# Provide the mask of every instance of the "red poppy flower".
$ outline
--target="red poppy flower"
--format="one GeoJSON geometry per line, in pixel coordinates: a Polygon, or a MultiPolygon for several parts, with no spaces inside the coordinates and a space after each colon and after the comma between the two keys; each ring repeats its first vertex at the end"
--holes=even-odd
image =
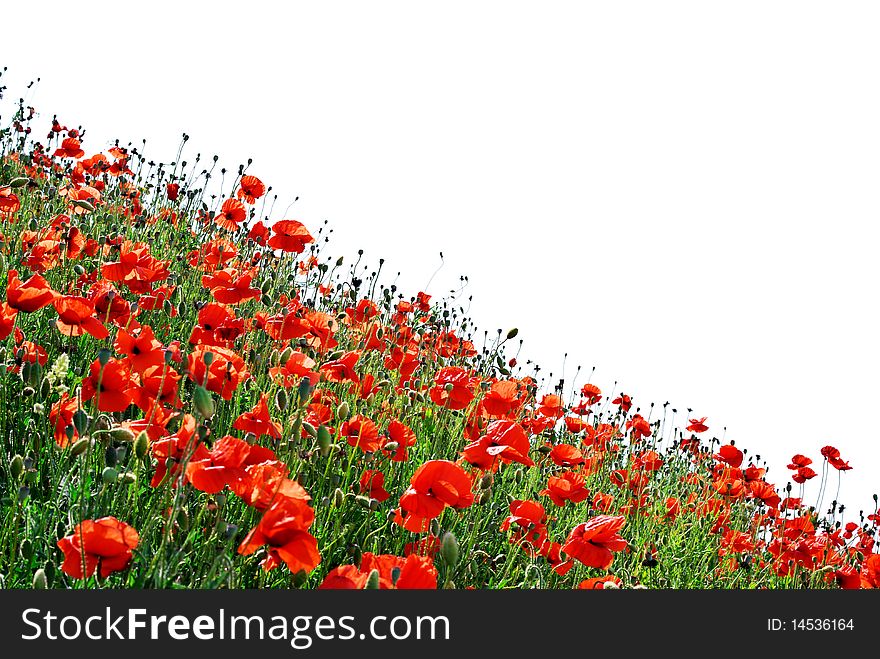
{"type": "Polygon", "coordinates": [[[239,384],[250,377],[243,359],[232,350],[216,346],[198,345],[192,353],[188,356],[187,365],[190,377],[194,382],[219,395],[225,400],[230,401],[239,384]],[[210,367],[205,365],[205,355],[208,353],[212,354],[210,367]]]}
{"type": "Polygon", "coordinates": [[[389,423],[387,432],[390,443],[396,444],[396,448],[383,449],[383,453],[389,457],[392,461],[401,462],[408,460],[408,448],[414,446],[417,440],[414,432],[410,427],[396,419],[392,419],[389,423]]]}
{"type": "Polygon", "coordinates": [[[283,562],[295,574],[301,571],[308,572],[315,568],[321,561],[316,539],[308,531],[315,518],[314,512],[303,500],[283,497],[275,500],[266,511],[258,524],[251,531],[239,547],[238,552],[243,555],[251,555],[263,546],[267,546],[267,556],[261,563],[264,570],[272,570],[283,562]]]}
{"type": "Polygon", "coordinates": [[[364,589],[374,569],[379,573],[379,589],[437,589],[437,572],[431,558],[411,553],[405,558],[392,555],[375,555],[366,551],[362,556],[360,568],[353,565],[338,566],[329,572],[318,589],[364,589]]]}
{"type": "Polygon", "coordinates": [[[274,501],[281,498],[298,499],[308,502],[310,497],[306,490],[296,481],[287,478],[288,471],[285,464],[275,461],[246,465],[244,476],[228,483],[231,490],[248,505],[260,511],[266,511],[274,501]]]}
{"type": "Polygon", "coordinates": [[[17,271],[13,269],[8,271],[7,304],[14,309],[27,313],[34,312],[52,303],[57,294],[49,285],[47,281],[40,275],[33,275],[24,283],[20,282],[17,271]]]}
{"type": "Polygon", "coordinates": [[[437,405],[446,407],[453,410],[465,409],[474,397],[474,394],[471,383],[472,378],[465,370],[459,367],[444,367],[438,371],[435,377],[435,386],[429,390],[430,399],[437,405]]]}
{"type": "Polygon", "coordinates": [[[268,246],[273,249],[278,249],[285,252],[297,254],[301,253],[305,248],[306,244],[312,243],[314,239],[302,223],[294,220],[283,220],[275,223],[272,227],[273,236],[268,240],[268,246]]]}
{"type": "Polygon", "coordinates": [[[281,423],[272,420],[270,414],[267,403],[269,395],[268,393],[262,393],[258,402],[251,410],[240,415],[233,424],[233,428],[245,432],[251,432],[258,437],[267,435],[275,439],[281,439],[281,423]]]}
{"type": "Polygon", "coordinates": [[[13,193],[10,186],[0,186],[0,216],[4,215],[10,215],[16,212],[20,209],[20,201],[17,195],[13,193]]]}
{"type": "Polygon", "coordinates": [[[203,275],[201,280],[202,286],[209,289],[214,299],[218,302],[224,304],[237,304],[246,300],[261,297],[261,290],[250,286],[253,279],[253,274],[247,273],[239,276],[233,269],[225,269],[203,275]]]}
{"type": "Polygon", "coordinates": [[[627,520],[622,516],[614,516],[600,515],[585,523],[579,524],[572,530],[562,548],[562,552],[588,566],[607,570],[613,562],[613,553],[625,549],[628,543],[618,533],[627,520]]]}
{"type": "Polygon", "coordinates": [[[12,333],[18,311],[5,302],[0,302],[0,340],[5,339],[12,333]]]}
{"type": "Polygon", "coordinates": [[[608,589],[610,584],[613,587],[620,587],[622,581],[617,577],[611,574],[600,577],[595,577],[579,582],[578,589],[590,590],[597,589],[608,589]]]}
{"type": "Polygon", "coordinates": [[[587,383],[583,386],[580,393],[582,397],[584,397],[587,405],[592,405],[600,401],[602,393],[600,388],[595,385],[587,383]]]}
{"type": "Polygon", "coordinates": [[[377,452],[380,448],[382,443],[379,436],[378,430],[374,422],[368,418],[361,415],[355,415],[344,423],[340,430],[341,435],[345,438],[349,445],[360,449],[365,452],[372,453],[377,452]]]}
{"type": "Polygon", "coordinates": [[[704,422],[706,421],[707,417],[703,417],[698,419],[690,419],[689,421],[690,425],[687,426],[686,430],[690,432],[699,433],[704,432],[708,430],[708,426],[706,426],[704,422]]]}
{"type": "Polygon", "coordinates": [[[164,351],[161,343],[156,340],[151,327],[144,325],[137,331],[127,331],[123,329],[118,332],[114,344],[115,349],[126,356],[128,362],[134,371],[141,373],[151,367],[164,365],[164,351]]]}
{"type": "Polygon", "coordinates": [[[95,359],[91,364],[88,377],[82,381],[82,398],[85,402],[96,397],[98,410],[105,412],[120,412],[125,410],[132,402],[131,390],[132,384],[129,368],[125,362],[115,359],[111,359],[102,367],[99,360],[95,359]]]}
{"type": "Polygon", "coordinates": [[[382,502],[388,499],[390,495],[384,488],[384,474],[380,471],[367,469],[363,473],[359,482],[361,493],[371,498],[382,502]]]}
{"type": "Polygon", "coordinates": [[[249,444],[243,440],[230,436],[225,436],[215,442],[208,453],[200,455],[199,459],[191,459],[187,465],[186,472],[187,480],[198,490],[213,494],[221,491],[226,486],[232,487],[247,476],[246,466],[276,461],[275,453],[269,449],[256,445],[249,444]]]}
{"type": "Polygon", "coordinates": [[[540,404],[537,408],[537,412],[541,415],[553,419],[557,419],[563,416],[565,411],[561,398],[555,394],[549,394],[543,396],[540,404]]]}
{"type": "Polygon", "coordinates": [[[77,439],[78,434],[73,423],[73,418],[78,408],[76,399],[72,398],[65,391],[60,400],[54,403],[49,413],[49,420],[53,430],[53,436],[58,446],[64,448],[77,439]]]}
{"type": "Polygon", "coordinates": [[[57,545],[64,553],[64,560],[61,567],[62,571],[74,578],[83,579],[92,575],[97,570],[101,577],[105,578],[114,572],[124,569],[132,559],[132,550],[138,546],[139,536],[134,528],[112,516],[93,520],[85,520],[76,526],[73,533],[58,540],[57,545]]]}
{"type": "Polygon", "coordinates": [[[412,516],[404,520],[404,528],[421,530],[423,521],[437,518],[446,506],[457,508],[464,508],[470,506],[474,500],[471,477],[460,467],[451,462],[443,460],[431,460],[420,466],[412,476],[409,487],[401,497],[400,502],[401,509],[412,516]]]}
{"type": "Polygon", "coordinates": [[[239,182],[239,188],[236,195],[239,199],[243,199],[247,203],[251,204],[255,203],[256,199],[261,198],[266,192],[266,187],[261,180],[254,176],[250,175],[244,175],[239,182]]]}
{"type": "Polygon", "coordinates": [[[214,222],[223,229],[234,231],[238,229],[240,224],[247,219],[247,212],[245,207],[242,202],[236,199],[228,199],[223,202],[220,210],[214,218],[214,222]]]}
{"type": "Polygon", "coordinates": [[[56,325],[60,332],[68,336],[79,336],[84,331],[99,340],[106,339],[110,331],[94,316],[95,308],[92,302],[82,297],[65,295],[56,298],[53,304],[59,316],[56,325]]]}
{"type": "Polygon", "coordinates": [[[468,463],[484,469],[492,469],[496,467],[499,460],[505,463],[516,462],[529,466],[533,466],[534,462],[528,455],[530,444],[528,436],[519,423],[507,420],[496,420],[489,424],[485,434],[476,441],[466,446],[461,454],[468,463]]]}
{"type": "Polygon", "coordinates": [[[558,506],[564,506],[567,500],[573,503],[578,503],[587,499],[590,493],[585,487],[583,475],[576,472],[567,471],[557,476],[550,476],[548,479],[548,487],[541,491],[540,494],[547,496],[558,506]]]}
{"type": "Polygon", "coordinates": [[[739,468],[742,464],[744,456],[742,452],[731,443],[720,447],[718,453],[713,456],[716,460],[727,464],[735,468],[739,468]]]}
{"type": "Polygon", "coordinates": [[[69,137],[63,140],[61,146],[52,154],[56,157],[79,159],[83,157],[85,153],[81,148],[80,142],[77,138],[69,137]]]}
{"type": "Polygon", "coordinates": [[[564,467],[574,467],[585,463],[585,459],[583,454],[577,447],[567,444],[556,444],[550,451],[549,456],[556,465],[564,467]]]}

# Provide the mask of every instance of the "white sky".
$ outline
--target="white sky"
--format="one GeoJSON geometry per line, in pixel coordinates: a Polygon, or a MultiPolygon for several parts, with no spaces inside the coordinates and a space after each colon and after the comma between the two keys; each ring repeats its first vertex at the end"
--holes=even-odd
{"type": "Polygon", "coordinates": [[[86,126],[89,154],[118,136],[125,142],[148,138],[148,156],[172,161],[182,131],[191,134],[188,153],[218,154],[231,169],[252,156],[252,172],[274,187],[281,209],[300,196],[288,215],[314,229],[326,218],[335,230],[333,255],[383,257],[402,290],[413,295],[427,283],[443,251],[447,262],[428,290],[438,297],[469,275],[473,315],[483,329],[520,327],[524,353],[558,377],[567,350],[569,379],[576,364],[598,367],[593,381],[609,392],[615,380],[642,405],[665,402],[707,417],[712,430],[771,460],[770,482],[785,483],[789,456],[801,451],[820,463],[819,447],[834,443],[852,463],[841,497],[852,512],[873,507],[871,493],[880,491],[880,430],[874,420],[880,398],[877,306],[880,169],[879,5],[875,2],[514,2],[251,2],[21,3],[5,8],[0,57],[10,98],[20,95],[28,78],[43,78],[32,100],[48,124],[55,112],[64,124],[86,126]]]}

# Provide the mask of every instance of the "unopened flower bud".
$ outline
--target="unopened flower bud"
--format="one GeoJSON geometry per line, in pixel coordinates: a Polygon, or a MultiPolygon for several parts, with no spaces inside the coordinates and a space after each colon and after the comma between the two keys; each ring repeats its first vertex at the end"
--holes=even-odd
{"type": "Polygon", "coordinates": [[[338,406],[337,410],[336,415],[339,421],[344,422],[350,417],[351,413],[350,407],[346,400],[344,401],[338,406]]]}
{"type": "Polygon", "coordinates": [[[208,419],[212,417],[215,410],[213,400],[210,393],[203,387],[197,386],[194,393],[194,403],[197,410],[202,417],[208,419]]]}
{"type": "Polygon", "coordinates": [[[46,573],[43,568],[39,568],[34,573],[32,585],[35,590],[43,590],[48,589],[48,581],[46,573]]]}
{"type": "Polygon", "coordinates": [[[373,569],[370,573],[366,582],[364,589],[367,590],[376,590],[380,588],[380,575],[378,569],[373,569]]]}
{"type": "Polygon", "coordinates": [[[457,563],[459,559],[460,549],[456,536],[451,532],[447,532],[442,535],[440,554],[445,564],[450,567],[454,567],[457,563]]]}

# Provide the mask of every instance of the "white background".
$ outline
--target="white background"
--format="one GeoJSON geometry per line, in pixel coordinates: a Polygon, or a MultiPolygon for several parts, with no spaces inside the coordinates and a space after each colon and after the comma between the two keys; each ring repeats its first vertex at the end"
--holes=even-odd
{"type": "MultiPolygon", "coordinates": [[[[332,254],[351,256],[361,247],[374,263],[383,256],[402,289],[412,295],[426,285],[443,251],[447,261],[428,291],[439,297],[469,275],[472,314],[484,329],[519,327],[526,344],[520,360],[534,359],[558,379],[566,350],[568,382],[578,364],[598,367],[593,381],[609,392],[615,381],[641,405],[666,402],[708,418],[711,431],[771,459],[770,482],[785,484],[789,456],[800,451],[820,462],[819,447],[834,443],[855,468],[844,476],[843,500],[853,512],[873,508],[871,493],[880,491],[878,433],[877,228],[880,163],[880,47],[877,2],[474,2],[255,2],[15,3],[4,7],[0,63],[10,67],[8,96],[20,95],[28,78],[43,77],[31,99],[48,125],[54,112],[67,125],[85,125],[87,153],[106,147],[110,139],[148,140],[147,155],[172,161],[182,131],[191,134],[189,153],[218,154],[231,168],[253,156],[252,172],[274,187],[280,210],[300,196],[288,215],[314,229],[326,218],[335,230],[332,254]]],[[[818,478],[806,497],[815,500],[818,478]]]]}

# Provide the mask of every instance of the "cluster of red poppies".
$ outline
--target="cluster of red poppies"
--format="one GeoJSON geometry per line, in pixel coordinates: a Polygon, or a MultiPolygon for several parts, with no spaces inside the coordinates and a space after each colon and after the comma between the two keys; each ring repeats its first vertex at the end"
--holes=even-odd
{"type": "MultiPolygon", "coordinates": [[[[160,186],[143,186],[131,170],[133,153],[119,146],[86,159],[78,131],[54,122],[49,138],[61,143],[53,150],[33,141],[6,152],[2,169],[19,175],[0,189],[4,255],[12,262],[0,314],[0,332],[24,381],[65,353],[89,352],[77,392],[48,390],[47,420],[57,446],[76,455],[96,441],[95,418],[103,416],[110,435],[131,442],[151,471],[151,488],[234,494],[260,517],[237,548],[244,557],[259,552],[266,571],[285,564],[292,574],[309,573],[322,562],[315,503],[291,471],[291,460],[324,459],[326,480],[308,483],[320,506],[332,506],[351,493],[372,513],[389,502],[384,519],[413,537],[404,556],[361,552],[357,563],[328,566],[321,588],[421,588],[438,586],[435,557],[454,536],[437,530],[446,510],[464,511],[491,501],[501,475],[505,484],[541,481],[528,498],[509,497],[494,528],[531,561],[540,557],[561,577],[578,564],[606,573],[580,582],[582,588],[620,587],[622,580],[608,572],[618,553],[642,552],[644,565],[656,560],[654,546],[636,547],[625,538],[630,518],[668,526],[684,516],[707,521],[705,532],[716,537],[719,574],[753,565],[785,577],[800,571],[846,587],[880,587],[880,554],[876,553],[877,511],[861,525],[825,523],[797,497],[781,497],[761,466],[744,463],[744,453],[731,442],[712,451],[698,437],[709,430],[705,418],[695,419],[664,447],[659,422],[639,413],[628,394],[607,395],[589,382],[568,402],[561,391],[541,395],[535,377],[513,375],[517,359],[504,359],[499,348],[478,350],[463,326],[453,327],[426,293],[394,301],[389,288],[372,300],[355,279],[333,286],[312,235],[299,221],[258,218],[256,208],[267,188],[257,177],[239,172],[232,191],[210,209],[190,180],[166,172],[160,186]],[[457,428],[452,454],[435,454],[427,424],[457,428]],[[150,228],[182,236],[178,253],[170,237],[163,253],[136,233],[150,228]],[[349,492],[336,491],[328,467],[334,464],[356,471],[349,492]],[[661,479],[681,484],[682,496],[657,496],[661,479]],[[572,513],[579,521],[561,528],[547,506],[572,513]],[[225,435],[215,416],[221,407],[246,410],[230,416],[225,435]],[[51,318],[53,335],[22,317],[51,318]],[[194,281],[203,300],[181,299],[194,281]],[[257,384],[256,403],[238,408],[257,384]],[[107,217],[124,228],[104,233],[107,217]],[[421,461],[408,469],[416,450],[421,461]]],[[[140,541],[137,530],[111,516],[81,521],[56,543],[64,555],[62,570],[71,577],[107,576],[128,566],[140,541]]],[[[816,477],[809,458],[796,454],[789,466],[798,485],[816,477]]],[[[829,445],[820,451],[827,467],[841,472],[851,468],[829,445]]]]}

